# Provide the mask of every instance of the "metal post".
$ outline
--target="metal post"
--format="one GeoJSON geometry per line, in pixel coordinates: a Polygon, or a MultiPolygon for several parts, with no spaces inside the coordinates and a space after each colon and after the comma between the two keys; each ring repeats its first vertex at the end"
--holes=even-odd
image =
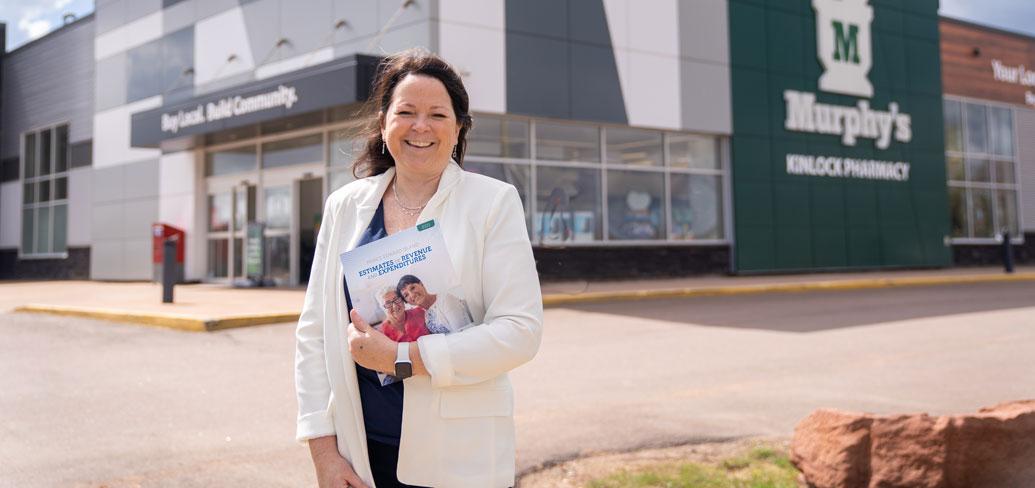
{"type": "Polygon", "coordinates": [[[173,303],[173,288],[176,281],[177,274],[176,269],[177,245],[177,239],[174,237],[165,240],[163,243],[162,277],[163,303],[173,303]]]}
{"type": "Polygon", "coordinates": [[[1014,262],[1012,248],[1010,240],[1011,236],[1008,230],[1003,232],[1002,249],[1002,256],[1005,273],[1013,273],[1014,269],[1014,262]]]}

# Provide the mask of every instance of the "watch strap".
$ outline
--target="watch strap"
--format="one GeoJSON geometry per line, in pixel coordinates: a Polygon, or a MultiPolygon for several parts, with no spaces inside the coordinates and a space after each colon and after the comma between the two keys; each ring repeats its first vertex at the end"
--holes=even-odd
{"type": "Polygon", "coordinates": [[[412,364],[409,357],[409,342],[399,342],[397,348],[397,356],[395,364],[395,372],[394,376],[400,379],[404,379],[412,376],[412,364]]]}

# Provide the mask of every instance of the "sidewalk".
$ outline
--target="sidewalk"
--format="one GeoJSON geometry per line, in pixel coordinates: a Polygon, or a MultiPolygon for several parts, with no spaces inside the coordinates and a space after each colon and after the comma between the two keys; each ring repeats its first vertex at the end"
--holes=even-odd
{"type": "MultiPolygon", "coordinates": [[[[178,285],[175,289],[175,304],[162,304],[160,284],[145,282],[46,281],[0,282],[0,312],[33,312],[86,317],[195,331],[209,331],[236,327],[296,321],[304,300],[304,289],[239,289],[211,284],[178,285]]],[[[594,282],[556,282],[543,284],[544,305],[552,307],[604,301],[762,293],[840,290],[905,286],[922,286],[1014,281],[1035,281],[1035,267],[1022,267],[1012,274],[1004,274],[1000,267],[956,268],[940,270],[885,271],[850,273],[765,276],[708,276],[667,279],[594,282]]]]}

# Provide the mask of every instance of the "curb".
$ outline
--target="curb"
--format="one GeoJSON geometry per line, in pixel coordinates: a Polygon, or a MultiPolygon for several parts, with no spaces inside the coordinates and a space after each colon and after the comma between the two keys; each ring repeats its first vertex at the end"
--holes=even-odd
{"type": "Polygon", "coordinates": [[[241,327],[298,321],[299,313],[258,314],[231,316],[215,318],[201,318],[185,315],[163,313],[127,312],[122,310],[35,304],[14,307],[13,312],[24,313],[41,313],[130,323],[193,332],[206,332],[241,327]]]}
{"type": "Polygon", "coordinates": [[[943,277],[912,277],[859,279],[794,283],[781,283],[684,288],[649,290],[605,292],[590,292],[575,294],[552,294],[544,296],[544,307],[552,307],[623,300],[623,301],[668,298],[744,295],[751,294],[820,291],[841,291],[882,288],[917,286],[952,285],[1003,282],[1018,282],[1035,281],[1035,273],[1028,272],[1006,275],[978,275],[943,277]]]}
{"type": "MultiPolygon", "coordinates": [[[[841,291],[899,287],[1035,281],[1035,272],[1009,274],[938,277],[922,277],[880,278],[822,281],[797,283],[776,283],[749,285],[734,285],[688,288],[602,292],[590,292],[575,294],[548,294],[543,297],[543,307],[555,307],[612,301],[626,301],[671,298],[678,298],[820,291],[841,291]]],[[[242,327],[298,321],[299,313],[255,314],[205,318],[177,314],[138,312],[128,312],[123,310],[37,304],[29,304],[17,307],[12,311],[23,313],[43,313],[137,324],[193,332],[207,332],[242,327]]]]}

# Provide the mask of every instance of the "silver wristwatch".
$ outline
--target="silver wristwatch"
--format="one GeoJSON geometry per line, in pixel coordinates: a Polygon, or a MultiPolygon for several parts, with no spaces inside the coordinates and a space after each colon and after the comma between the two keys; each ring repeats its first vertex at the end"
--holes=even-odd
{"type": "Polygon", "coordinates": [[[399,342],[398,345],[394,376],[399,379],[404,379],[412,376],[412,364],[409,357],[409,342],[399,342]]]}

